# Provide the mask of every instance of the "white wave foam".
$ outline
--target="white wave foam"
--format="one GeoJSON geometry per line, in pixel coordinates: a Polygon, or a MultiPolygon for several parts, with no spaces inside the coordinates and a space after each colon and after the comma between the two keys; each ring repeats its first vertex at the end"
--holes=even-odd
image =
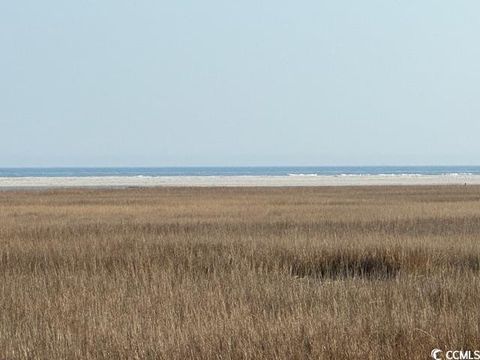
{"type": "Polygon", "coordinates": [[[474,175],[473,173],[469,173],[465,172],[466,173],[443,173],[442,176],[450,176],[455,177],[470,176],[474,175]]]}
{"type": "Polygon", "coordinates": [[[300,174],[291,173],[287,175],[290,176],[297,176],[314,177],[319,175],[315,173],[310,173],[304,174],[300,173],[300,174]]]}

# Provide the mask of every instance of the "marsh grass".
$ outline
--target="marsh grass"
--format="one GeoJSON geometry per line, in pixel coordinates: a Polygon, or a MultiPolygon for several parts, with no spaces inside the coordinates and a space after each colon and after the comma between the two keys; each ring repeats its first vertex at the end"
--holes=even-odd
{"type": "Polygon", "coordinates": [[[11,359],[331,359],[349,358],[382,359],[427,359],[433,347],[444,349],[480,349],[480,280],[480,187],[366,187],[362,188],[198,188],[194,189],[176,188],[105,190],[0,191],[0,358],[11,359]]]}

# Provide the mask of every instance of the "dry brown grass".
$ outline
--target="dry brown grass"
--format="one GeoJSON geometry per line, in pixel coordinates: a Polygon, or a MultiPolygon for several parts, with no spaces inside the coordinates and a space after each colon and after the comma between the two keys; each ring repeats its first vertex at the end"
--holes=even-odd
{"type": "Polygon", "coordinates": [[[68,190],[0,192],[0,358],[11,359],[186,359],[427,359],[432,348],[480,349],[480,242],[480,187],[365,187],[361,188],[183,189],[68,190]]]}

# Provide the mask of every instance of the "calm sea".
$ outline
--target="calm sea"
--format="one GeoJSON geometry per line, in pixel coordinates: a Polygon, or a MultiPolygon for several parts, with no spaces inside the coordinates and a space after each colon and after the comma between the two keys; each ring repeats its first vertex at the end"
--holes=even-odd
{"type": "Polygon", "coordinates": [[[78,177],[101,176],[182,176],[318,176],[322,175],[337,176],[372,175],[409,176],[436,175],[480,175],[480,166],[373,166],[351,167],[315,167],[308,167],[109,167],[103,168],[99,167],[93,168],[84,167],[72,168],[0,168],[0,177],[78,177]]]}

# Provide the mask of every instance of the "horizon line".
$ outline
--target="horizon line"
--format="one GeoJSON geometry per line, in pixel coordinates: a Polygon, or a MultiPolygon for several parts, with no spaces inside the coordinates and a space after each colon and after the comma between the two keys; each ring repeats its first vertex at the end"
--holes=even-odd
{"type": "Polygon", "coordinates": [[[392,164],[382,165],[377,164],[373,165],[368,165],[172,165],[162,166],[156,165],[152,166],[146,165],[137,165],[133,166],[129,165],[122,165],[118,166],[114,165],[98,165],[94,166],[90,165],[84,166],[85,165],[51,166],[0,166],[0,169],[75,169],[84,168],[91,169],[128,168],[132,169],[143,168],[155,168],[159,169],[178,168],[213,168],[211,169],[220,168],[346,168],[344,167],[353,168],[378,167],[388,167],[395,168],[408,167],[412,168],[427,167],[480,167],[480,164],[475,165],[457,164],[450,164],[434,165],[430,164],[414,165],[405,164],[399,165],[390,165],[392,164]]]}

